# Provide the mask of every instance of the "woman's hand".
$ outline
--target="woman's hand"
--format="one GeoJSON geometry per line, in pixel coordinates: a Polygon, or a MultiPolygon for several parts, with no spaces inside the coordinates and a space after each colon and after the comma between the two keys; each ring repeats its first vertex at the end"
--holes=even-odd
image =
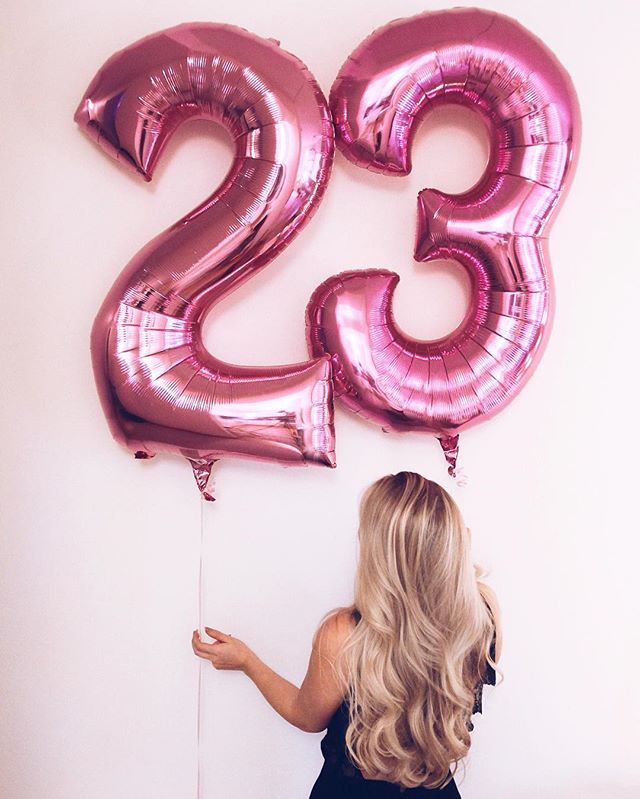
{"type": "Polygon", "coordinates": [[[254,655],[251,649],[242,641],[213,628],[205,627],[205,631],[210,637],[215,639],[215,643],[209,644],[202,642],[198,631],[194,630],[192,638],[192,646],[195,654],[204,659],[210,660],[214,668],[222,670],[238,670],[246,672],[254,655]]]}
{"type": "Polygon", "coordinates": [[[297,687],[269,667],[242,641],[215,629],[205,627],[205,632],[216,641],[211,644],[203,643],[197,630],[193,631],[192,646],[196,655],[211,662],[215,669],[241,670],[252,680],[268,702],[282,717],[301,730],[312,732],[319,732],[326,728],[327,724],[342,700],[344,692],[336,680],[332,666],[337,651],[354,624],[351,614],[346,609],[338,615],[334,614],[324,621],[314,640],[307,673],[301,687],[297,687]]]}

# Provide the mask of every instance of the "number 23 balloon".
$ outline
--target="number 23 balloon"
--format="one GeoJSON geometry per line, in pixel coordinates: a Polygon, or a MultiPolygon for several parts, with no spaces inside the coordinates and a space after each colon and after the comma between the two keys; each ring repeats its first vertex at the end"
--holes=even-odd
{"type": "Polygon", "coordinates": [[[165,450],[189,458],[204,498],[211,465],[223,455],[335,466],[330,358],[336,392],[347,407],[390,430],[430,432],[438,437],[454,475],[460,431],[497,413],[520,391],[541,356],[550,328],[552,301],[547,233],[574,171],[580,133],[580,110],[571,80],[550,49],[513,19],[480,9],[455,9],[396,20],[375,31],[350,55],[332,87],[330,101],[339,149],[355,164],[390,176],[409,174],[411,144],[420,120],[439,104],[458,103],[476,110],[488,128],[491,150],[485,173],[473,188],[457,196],[427,188],[419,194],[415,258],[421,262],[448,257],[464,265],[472,280],[472,298],[464,320],[452,334],[435,341],[419,341],[404,334],[394,321],[391,304],[398,275],[384,270],[348,271],[327,280],[312,296],[306,312],[308,345],[315,360],[293,366],[266,368],[230,366],[204,350],[199,326],[210,307],[275,258],[309,219],[324,193],[333,157],[333,125],[323,94],[304,65],[273,42],[228,25],[193,23],[152,35],[114,55],[95,76],[76,113],[76,122],[112,156],[148,180],[167,140],[185,119],[204,116],[225,126],[235,141],[236,156],[223,184],[197,208],[146,245],[124,269],[105,300],[94,323],[91,345],[96,383],[113,436],[143,458],[165,450]]]}

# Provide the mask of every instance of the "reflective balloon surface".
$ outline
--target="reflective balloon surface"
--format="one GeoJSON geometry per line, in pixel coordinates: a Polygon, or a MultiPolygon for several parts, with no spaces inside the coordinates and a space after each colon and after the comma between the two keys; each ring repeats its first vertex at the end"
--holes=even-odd
{"type": "Polygon", "coordinates": [[[419,341],[404,334],[394,322],[391,304],[398,275],[382,270],[347,272],[328,279],[313,295],[307,310],[307,334],[312,354],[330,353],[334,361],[336,390],[347,407],[386,428],[399,431],[423,430],[438,436],[454,475],[460,431],[497,413],[520,391],[540,357],[551,321],[551,277],[549,269],[548,238],[550,223],[571,177],[579,143],[580,119],[578,103],[570,77],[547,46],[513,19],[480,9],[454,9],[396,20],[372,33],[348,58],[332,87],[330,99],[340,151],[355,164],[386,175],[407,175],[411,169],[411,143],[420,120],[434,107],[454,102],[475,110],[484,121],[490,138],[490,158],[483,176],[470,191],[455,195],[427,188],[419,193],[415,258],[422,262],[446,258],[464,265],[472,281],[472,297],[464,320],[452,334],[435,341],[419,341]]]}
{"type": "Polygon", "coordinates": [[[303,63],[274,43],[233,26],[194,22],[149,36],[112,56],[98,72],[76,111],[75,120],[108,154],[148,180],[171,134],[187,119],[206,118],[224,126],[234,141],[235,158],[221,186],[200,206],[144,246],[120,274],[99,311],[92,330],[91,347],[95,377],[104,410],[114,437],[144,459],[161,451],[181,454],[190,460],[203,496],[212,462],[224,456],[256,458],[291,464],[310,462],[335,466],[331,371],[328,356],[296,365],[265,368],[232,366],[217,359],[201,344],[201,321],[210,308],[276,257],[312,215],[324,192],[333,158],[333,130],[325,98],[303,63]]]}

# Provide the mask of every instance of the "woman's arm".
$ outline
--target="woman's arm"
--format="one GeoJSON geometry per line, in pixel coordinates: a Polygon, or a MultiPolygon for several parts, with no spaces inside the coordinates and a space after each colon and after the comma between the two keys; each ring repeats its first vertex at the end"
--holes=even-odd
{"type": "Polygon", "coordinates": [[[300,689],[267,666],[244,642],[211,628],[205,628],[207,634],[216,639],[216,643],[208,644],[201,642],[198,633],[194,631],[192,643],[194,652],[199,656],[210,660],[216,669],[227,669],[242,670],[256,685],[270,705],[286,720],[300,729],[310,732],[318,732],[325,729],[331,717],[342,701],[344,689],[339,685],[333,670],[335,659],[353,626],[349,611],[341,611],[324,620],[314,639],[307,672],[300,689]]]}

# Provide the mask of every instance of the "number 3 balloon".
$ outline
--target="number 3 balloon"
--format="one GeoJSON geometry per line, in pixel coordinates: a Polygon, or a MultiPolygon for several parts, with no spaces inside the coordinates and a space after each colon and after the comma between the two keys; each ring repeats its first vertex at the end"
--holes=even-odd
{"type": "Polygon", "coordinates": [[[97,74],[76,111],[75,121],[110,155],[148,180],[170,136],[184,121],[198,116],[223,124],[235,142],[235,159],[221,186],[197,208],[143,247],[124,269],[104,301],[92,328],[91,347],[97,389],[113,435],[142,459],[161,451],[179,453],[190,460],[203,497],[212,464],[225,455],[280,461],[285,464],[312,462],[334,466],[331,366],[327,357],[296,365],[271,368],[238,367],[218,360],[202,347],[201,322],[208,309],[275,258],[308,220],[320,201],[328,179],[333,155],[333,131],[326,102],[315,80],[299,60],[272,42],[226,24],[185,24],[148,37],[112,56],[97,74]]]}
{"type": "Polygon", "coordinates": [[[419,120],[437,105],[456,103],[476,110],[487,125],[491,144],[489,163],[480,181],[465,194],[452,195],[428,188],[419,193],[415,258],[422,262],[448,257],[464,265],[472,280],[472,298],[465,319],[453,333],[436,341],[418,341],[404,334],[394,322],[391,305],[397,274],[379,270],[347,272],[329,279],[314,293],[307,310],[307,334],[312,354],[330,353],[334,361],[336,390],[347,407],[393,431],[422,430],[438,435],[449,464],[450,474],[455,474],[459,431],[498,412],[520,391],[541,355],[551,320],[548,230],[575,163],[579,140],[580,120],[576,95],[568,74],[544,44],[514,20],[482,9],[456,9],[397,20],[375,31],[350,56],[333,84],[330,100],[340,150],[355,164],[388,175],[406,175],[411,171],[410,148],[419,120]]]}

